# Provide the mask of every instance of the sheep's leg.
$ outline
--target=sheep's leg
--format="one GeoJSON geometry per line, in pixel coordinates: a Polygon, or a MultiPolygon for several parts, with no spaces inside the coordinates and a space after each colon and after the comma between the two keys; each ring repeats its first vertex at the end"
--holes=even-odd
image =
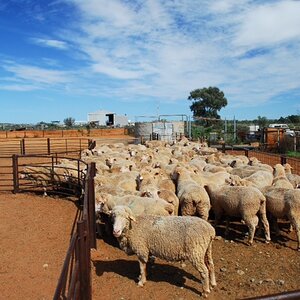
{"type": "Polygon", "coordinates": [[[192,265],[198,270],[203,281],[203,297],[207,297],[210,292],[209,272],[209,271],[204,262],[204,257],[200,257],[199,254],[192,262],[191,260],[192,265]]]}
{"type": "Polygon", "coordinates": [[[268,221],[265,213],[263,213],[259,216],[262,218],[260,218],[264,229],[266,241],[266,243],[269,243],[271,239],[270,236],[270,232],[269,223],[268,221]]]}
{"type": "Polygon", "coordinates": [[[290,223],[290,226],[288,230],[289,233],[293,232],[294,228],[293,229],[293,225],[294,224],[290,223]]]}
{"type": "Polygon", "coordinates": [[[300,226],[299,222],[298,222],[294,224],[294,226],[296,230],[297,237],[298,243],[298,251],[300,251],[300,226]]]}
{"type": "Polygon", "coordinates": [[[276,217],[273,218],[274,224],[274,229],[277,237],[278,236],[280,235],[279,225],[278,227],[278,221],[276,217]]]}
{"type": "Polygon", "coordinates": [[[226,224],[225,233],[225,237],[228,236],[229,232],[229,227],[230,221],[229,217],[226,217],[226,224]]]}
{"type": "Polygon", "coordinates": [[[142,286],[141,287],[146,283],[146,264],[147,262],[142,258],[140,257],[138,258],[139,262],[140,270],[140,274],[139,279],[138,286],[142,286]]]}
{"type": "Polygon", "coordinates": [[[47,197],[47,191],[46,187],[43,187],[43,192],[44,190],[43,194],[43,197],[47,197]]]}
{"type": "Polygon", "coordinates": [[[296,218],[293,215],[289,216],[289,218],[291,223],[291,227],[292,226],[295,228],[297,236],[298,246],[298,251],[300,251],[300,220],[296,220],[298,219],[296,218]]]}
{"type": "Polygon", "coordinates": [[[213,259],[212,254],[212,240],[209,245],[207,250],[205,260],[206,258],[206,265],[208,269],[209,273],[210,286],[213,288],[214,287],[217,285],[215,275],[213,259]]]}
{"type": "Polygon", "coordinates": [[[255,216],[251,217],[252,218],[248,217],[243,218],[245,222],[249,229],[249,234],[248,241],[249,245],[252,245],[254,237],[256,227],[258,224],[258,218],[255,214],[255,216]]]}

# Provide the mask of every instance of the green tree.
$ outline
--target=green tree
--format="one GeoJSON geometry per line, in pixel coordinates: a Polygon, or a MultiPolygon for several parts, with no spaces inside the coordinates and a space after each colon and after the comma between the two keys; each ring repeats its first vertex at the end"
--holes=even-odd
{"type": "Polygon", "coordinates": [[[67,117],[69,118],[65,118],[64,121],[63,121],[66,127],[70,127],[74,126],[75,122],[75,119],[71,117],[67,117]]]}
{"type": "Polygon", "coordinates": [[[259,125],[260,130],[261,129],[265,127],[267,127],[268,123],[268,119],[265,117],[258,116],[257,118],[258,119],[254,121],[259,125]]]}
{"type": "Polygon", "coordinates": [[[221,119],[218,113],[220,109],[227,105],[227,100],[223,92],[218,89],[220,88],[214,87],[209,87],[207,88],[197,89],[190,92],[189,100],[194,101],[190,107],[194,117],[199,117],[210,118],[221,119]]]}

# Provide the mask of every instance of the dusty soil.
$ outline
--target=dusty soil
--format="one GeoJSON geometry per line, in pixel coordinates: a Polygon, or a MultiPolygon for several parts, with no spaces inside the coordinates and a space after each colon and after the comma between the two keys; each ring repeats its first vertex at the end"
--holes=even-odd
{"type": "Polygon", "coordinates": [[[0,230],[0,299],[52,299],[69,243],[71,230],[77,209],[75,202],[47,197],[46,198],[32,194],[18,194],[6,193],[0,192],[0,209],[1,213],[0,230]]]}
{"type": "MultiPolygon", "coordinates": [[[[284,232],[280,240],[272,236],[273,240],[270,244],[265,244],[263,238],[257,237],[253,246],[246,246],[244,237],[245,227],[237,222],[233,222],[229,236],[224,240],[224,227],[217,228],[218,239],[214,241],[213,252],[217,282],[217,286],[207,299],[239,299],[300,289],[300,254],[296,249],[296,237],[294,233],[287,234],[287,225],[284,221],[280,225],[284,232]]],[[[118,248],[116,241],[108,236],[98,241],[98,249],[92,254],[94,267],[93,280],[93,291],[94,299],[177,299],[200,299],[202,288],[198,273],[188,262],[182,263],[170,263],[157,259],[154,265],[148,267],[148,281],[143,288],[137,287],[137,279],[139,272],[139,267],[136,256],[128,256],[118,248]]]]}
{"type": "MultiPolygon", "coordinates": [[[[1,239],[0,248],[0,281],[1,299],[52,299],[57,282],[69,243],[70,233],[77,209],[75,202],[49,197],[45,198],[32,194],[22,194],[0,193],[0,209],[1,213],[0,232],[1,239]]],[[[246,246],[244,240],[245,226],[236,222],[231,225],[232,230],[227,240],[224,239],[224,228],[220,227],[217,232],[221,238],[215,241],[213,252],[218,285],[207,299],[239,299],[267,294],[300,289],[300,253],[296,251],[296,238],[295,233],[288,234],[286,225],[283,221],[281,225],[283,236],[277,240],[272,235],[273,241],[269,244],[265,244],[259,236],[252,247],[246,246]]],[[[140,270],[135,256],[128,256],[119,249],[115,240],[107,236],[97,240],[97,250],[92,251],[92,277],[93,299],[104,299],[109,300],[122,299],[126,300],[145,299],[199,299],[202,289],[198,274],[190,264],[170,263],[157,259],[154,265],[149,267],[148,281],[142,289],[137,286],[137,277],[140,270]]]]}

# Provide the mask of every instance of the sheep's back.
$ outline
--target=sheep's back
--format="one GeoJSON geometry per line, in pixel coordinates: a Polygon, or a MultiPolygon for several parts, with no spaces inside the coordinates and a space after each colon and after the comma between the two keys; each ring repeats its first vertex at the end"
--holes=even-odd
{"type": "Polygon", "coordinates": [[[170,216],[166,217],[142,216],[137,218],[136,222],[132,224],[132,228],[130,234],[131,245],[134,250],[138,251],[138,247],[142,247],[146,246],[151,254],[157,257],[172,261],[177,261],[187,259],[193,251],[203,251],[203,256],[208,245],[215,236],[215,230],[208,222],[196,217],[170,216]]]}

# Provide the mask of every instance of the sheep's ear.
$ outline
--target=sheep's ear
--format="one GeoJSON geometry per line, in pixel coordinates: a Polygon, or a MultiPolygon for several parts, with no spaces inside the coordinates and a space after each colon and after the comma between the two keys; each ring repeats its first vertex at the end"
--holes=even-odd
{"type": "Polygon", "coordinates": [[[129,216],[127,216],[129,220],[131,220],[135,222],[136,220],[130,208],[126,206],[125,205],[125,210],[128,215],[129,216]]]}
{"type": "Polygon", "coordinates": [[[128,216],[131,221],[136,222],[136,220],[134,216],[132,215],[130,215],[128,216]]]}

